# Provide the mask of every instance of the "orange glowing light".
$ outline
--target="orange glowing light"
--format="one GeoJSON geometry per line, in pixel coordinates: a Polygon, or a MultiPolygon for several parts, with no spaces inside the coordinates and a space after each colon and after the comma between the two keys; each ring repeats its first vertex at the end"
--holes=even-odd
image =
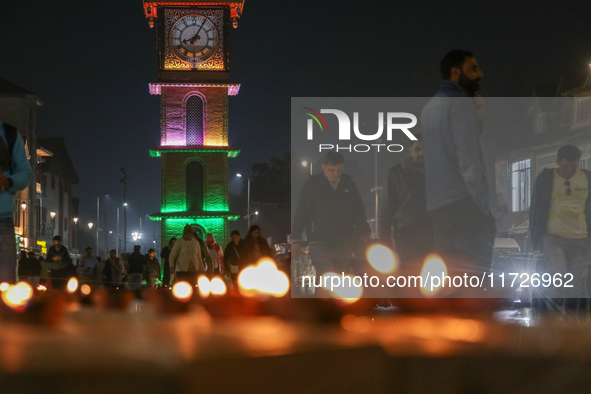
{"type": "Polygon", "coordinates": [[[33,294],[33,289],[28,283],[24,282],[20,282],[14,286],[10,286],[7,290],[3,292],[1,297],[5,304],[17,312],[21,312],[25,309],[28,302],[31,298],[33,294]]]}
{"type": "Polygon", "coordinates": [[[244,269],[240,274],[238,278],[239,290],[244,296],[269,295],[276,297],[283,297],[289,290],[289,280],[286,274],[278,270],[274,262],[269,259],[263,259],[255,266],[251,266],[244,269]]]}
{"type": "Polygon", "coordinates": [[[446,265],[440,256],[435,254],[431,254],[425,259],[421,274],[423,285],[420,290],[423,295],[429,297],[435,296],[442,287],[444,282],[440,278],[447,275],[447,269],[446,265]]]}
{"type": "Polygon", "coordinates": [[[215,295],[222,295],[226,294],[227,289],[225,284],[223,280],[217,277],[214,277],[210,283],[211,293],[215,295]]]}
{"type": "Polygon", "coordinates": [[[175,283],[172,289],[173,294],[179,301],[186,302],[190,300],[193,293],[193,290],[191,286],[188,282],[182,281],[183,282],[179,282],[175,283]]]}
{"type": "Polygon", "coordinates": [[[38,291],[46,291],[47,289],[46,287],[42,285],[38,285],[37,288],[38,291]]]}
{"type": "Polygon", "coordinates": [[[364,316],[345,315],[341,320],[341,325],[344,329],[348,331],[359,332],[367,332],[371,327],[371,323],[370,319],[364,316]]]}
{"type": "Polygon", "coordinates": [[[198,280],[198,288],[199,292],[202,297],[208,297],[211,291],[211,286],[210,282],[206,276],[200,276],[198,280]]]}
{"type": "Polygon", "coordinates": [[[382,273],[391,273],[397,268],[398,264],[398,259],[392,250],[383,245],[376,244],[371,246],[367,251],[367,258],[371,266],[378,271],[382,273]]]}
{"type": "Polygon", "coordinates": [[[321,282],[324,288],[329,292],[331,296],[337,299],[341,303],[346,305],[354,303],[362,297],[363,291],[363,287],[360,282],[355,280],[353,275],[344,275],[344,281],[343,276],[333,272],[328,272],[322,276],[321,282]]]}
{"type": "Polygon", "coordinates": [[[75,278],[73,277],[68,281],[67,286],[67,291],[70,293],[75,293],[78,287],[78,280],[75,278]]]}
{"type": "Polygon", "coordinates": [[[87,284],[85,284],[81,286],[80,291],[83,296],[88,296],[91,292],[91,287],[87,284]]]}
{"type": "Polygon", "coordinates": [[[4,292],[8,290],[10,286],[8,283],[4,282],[0,284],[0,292],[4,292]]]}

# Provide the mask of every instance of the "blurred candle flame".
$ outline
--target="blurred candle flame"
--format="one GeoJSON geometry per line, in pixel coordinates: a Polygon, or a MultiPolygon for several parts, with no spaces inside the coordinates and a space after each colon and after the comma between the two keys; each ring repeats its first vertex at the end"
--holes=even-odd
{"type": "Polygon", "coordinates": [[[75,278],[73,277],[68,281],[67,286],[67,291],[70,293],[75,293],[78,287],[78,280],[75,278]]]}
{"type": "Polygon", "coordinates": [[[227,288],[226,290],[226,286],[224,282],[221,278],[217,277],[216,277],[211,280],[210,285],[211,293],[215,295],[222,295],[226,294],[227,288]]]}
{"type": "Polygon", "coordinates": [[[175,298],[176,298],[180,301],[185,302],[189,301],[193,293],[193,290],[191,286],[188,282],[182,281],[174,284],[172,288],[172,292],[175,298]]]}
{"type": "Polygon", "coordinates": [[[434,276],[440,278],[447,275],[447,269],[446,265],[440,256],[435,254],[431,254],[425,259],[421,274],[423,285],[421,288],[421,292],[424,296],[431,297],[436,295],[443,285],[443,281],[434,282],[433,278],[434,276]],[[438,286],[430,287],[438,283],[438,286]]]}
{"type": "Polygon", "coordinates": [[[331,296],[338,300],[340,303],[345,305],[354,303],[362,297],[363,291],[363,286],[355,286],[356,281],[354,280],[355,276],[348,274],[344,275],[346,287],[343,282],[343,276],[333,272],[328,272],[322,276],[322,286],[329,292],[331,296]],[[351,286],[348,286],[349,280],[350,279],[351,286]],[[331,290],[331,284],[335,285],[331,290]],[[336,277],[334,282],[332,277],[336,277]]]}
{"type": "Polygon", "coordinates": [[[378,271],[382,273],[391,273],[397,268],[398,264],[398,258],[391,249],[383,245],[377,244],[369,247],[366,254],[369,262],[372,267],[378,271]]]}
{"type": "Polygon", "coordinates": [[[17,285],[11,286],[5,291],[3,292],[1,297],[5,304],[15,311],[20,312],[24,311],[28,302],[32,297],[33,293],[33,289],[28,283],[24,282],[19,282],[17,285]]]}
{"type": "Polygon", "coordinates": [[[48,289],[43,285],[38,285],[37,288],[38,291],[45,291],[48,289]]]}
{"type": "Polygon", "coordinates": [[[87,284],[85,284],[81,286],[80,291],[83,296],[88,296],[91,292],[91,287],[87,284]]]}
{"type": "Polygon", "coordinates": [[[211,286],[210,282],[206,276],[199,276],[197,285],[200,295],[205,298],[208,297],[211,291],[211,286]]]}
{"type": "Polygon", "coordinates": [[[8,290],[10,286],[7,282],[4,282],[0,284],[0,292],[4,292],[8,290]]]}
{"type": "Polygon", "coordinates": [[[250,266],[241,271],[238,278],[239,289],[242,295],[250,297],[260,295],[270,295],[276,297],[283,297],[289,290],[289,279],[283,272],[278,270],[274,261],[266,258],[259,261],[256,266],[250,266]]]}

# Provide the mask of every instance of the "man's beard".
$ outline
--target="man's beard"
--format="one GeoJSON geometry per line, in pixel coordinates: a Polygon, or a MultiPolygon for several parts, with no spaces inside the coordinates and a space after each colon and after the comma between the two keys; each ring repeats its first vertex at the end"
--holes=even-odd
{"type": "Polygon", "coordinates": [[[479,83],[479,79],[472,79],[468,78],[463,72],[460,75],[458,83],[461,87],[467,91],[471,96],[475,94],[480,88],[479,83]]]}

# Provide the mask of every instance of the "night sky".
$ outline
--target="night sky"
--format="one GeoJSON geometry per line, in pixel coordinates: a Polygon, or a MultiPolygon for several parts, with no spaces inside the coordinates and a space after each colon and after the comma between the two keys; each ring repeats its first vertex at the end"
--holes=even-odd
{"type": "MultiPolygon", "coordinates": [[[[522,1],[465,2],[387,1],[348,2],[299,0],[256,1],[247,0],[238,29],[231,31],[231,79],[242,84],[239,96],[230,98],[230,144],[242,150],[238,158],[231,160],[230,173],[248,173],[252,163],[265,161],[290,149],[290,98],[298,96],[430,96],[439,84],[438,62],[449,49],[462,48],[473,51],[484,72],[481,94],[491,96],[529,96],[535,82],[558,82],[561,72],[586,70],[591,59],[590,1],[555,2],[555,7],[541,7],[542,2],[522,1]]],[[[5,1],[0,12],[0,77],[37,93],[47,104],[39,109],[38,136],[60,136],[65,138],[80,180],[73,193],[82,200],[80,216],[83,223],[96,218],[96,196],[109,193],[104,202],[111,226],[115,219],[115,206],[123,201],[119,168],[126,167],[128,177],[128,232],[139,230],[139,217],[159,211],[160,202],[159,160],[148,156],[148,149],[159,144],[159,96],[150,96],[147,84],[157,79],[156,28],[150,29],[144,16],[141,0],[63,1],[27,1],[5,1]]],[[[144,233],[151,238],[157,225],[144,216],[144,233]]],[[[232,180],[233,192],[239,192],[239,180],[232,180]]]]}

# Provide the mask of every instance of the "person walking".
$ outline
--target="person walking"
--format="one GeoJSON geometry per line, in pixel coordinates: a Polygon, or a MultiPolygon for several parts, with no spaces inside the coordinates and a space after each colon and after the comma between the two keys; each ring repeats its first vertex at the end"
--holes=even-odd
{"type": "Polygon", "coordinates": [[[0,122],[0,282],[15,283],[16,279],[16,259],[17,253],[16,249],[14,219],[16,209],[15,200],[15,193],[28,187],[32,176],[32,172],[22,136],[13,126],[0,122]]]}
{"type": "Polygon", "coordinates": [[[149,249],[148,254],[145,256],[146,260],[146,271],[145,278],[149,289],[156,289],[156,282],[161,279],[161,271],[160,264],[156,258],[154,249],[149,249]]]}
{"type": "Polygon", "coordinates": [[[169,242],[168,245],[163,248],[160,255],[163,266],[163,277],[162,281],[163,287],[168,287],[170,284],[171,275],[170,277],[170,266],[169,257],[173,246],[177,239],[174,237],[172,237],[169,242]]]}
{"type": "MultiPolygon", "coordinates": [[[[556,288],[552,286],[548,288],[547,298],[552,298],[559,309],[564,306],[564,298],[578,299],[587,297],[587,278],[591,256],[591,195],[588,190],[591,183],[591,172],[578,168],[581,152],[575,145],[563,145],[557,152],[557,168],[543,170],[535,180],[530,211],[530,229],[533,249],[544,253],[546,267],[535,268],[550,274],[553,279],[559,273],[564,281],[569,279],[565,275],[572,275],[571,287],[556,288]]],[[[567,306],[577,310],[579,305],[578,300],[567,306]]]]}
{"type": "Polygon", "coordinates": [[[89,284],[94,290],[96,282],[97,262],[97,258],[93,254],[93,250],[90,246],[85,249],[85,255],[80,259],[79,266],[79,283],[81,287],[84,284],[89,284]]]}
{"type": "MultiPolygon", "coordinates": [[[[311,176],[309,180],[304,183],[298,200],[293,222],[292,239],[292,259],[299,259],[304,232],[310,249],[310,255],[318,275],[322,275],[328,272],[349,272],[352,260],[361,246],[369,244],[371,231],[366,219],[365,208],[359,192],[355,183],[350,176],[343,173],[344,158],[340,153],[332,151],[326,154],[323,160],[322,172],[311,176]]],[[[247,246],[251,251],[251,247],[247,236],[247,246]]]]}
{"type": "Polygon", "coordinates": [[[29,259],[27,255],[27,252],[23,250],[23,251],[20,252],[20,258],[18,261],[18,266],[17,273],[19,282],[28,282],[30,274],[30,264],[29,259]]]}
{"type": "Polygon", "coordinates": [[[240,232],[236,230],[231,232],[231,240],[227,245],[224,251],[223,258],[225,271],[230,277],[235,286],[236,285],[238,276],[241,270],[245,268],[247,264],[247,254],[245,242],[241,239],[240,232]]]}
{"type": "Polygon", "coordinates": [[[224,254],[220,245],[216,243],[213,233],[207,233],[206,236],[206,244],[208,252],[212,260],[213,266],[213,273],[214,275],[218,274],[223,276],[225,274],[224,269],[224,263],[223,258],[224,254]]]}
{"type": "Polygon", "coordinates": [[[65,290],[68,281],[70,277],[75,276],[75,268],[72,264],[70,255],[66,247],[61,244],[62,236],[56,235],[53,239],[53,245],[48,250],[47,255],[47,259],[50,263],[50,268],[51,288],[57,290],[65,290]]]}
{"type": "Polygon", "coordinates": [[[186,281],[194,287],[197,283],[197,277],[200,272],[206,272],[206,267],[202,257],[201,248],[200,244],[195,237],[193,228],[188,224],[183,228],[183,237],[179,239],[175,242],[170,255],[170,265],[171,275],[175,275],[175,282],[186,281]]]}
{"type": "Polygon", "coordinates": [[[254,264],[260,259],[264,257],[272,257],[271,251],[266,239],[261,236],[261,228],[257,225],[252,225],[249,230],[245,239],[245,243],[247,252],[247,260],[249,264],[254,264]]]}
{"type": "Polygon", "coordinates": [[[394,240],[394,247],[402,263],[408,266],[415,265],[422,265],[424,258],[434,251],[434,241],[432,221],[427,210],[424,159],[423,152],[422,137],[419,133],[410,148],[410,154],[400,163],[392,167],[388,174],[387,183],[382,192],[379,226],[380,241],[389,247],[393,247],[392,240],[394,240]]]}
{"type": "Polygon", "coordinates": [[[29,267],[29,283],[35,290],[38,286],[40,281],[40,277],[42,269],[41,262],[36,258],[35,253],[31,251],[28,253],[29,267]]]}
{"type": "Polygon", "coordinates": [[[494,240],[496,229],[489,202],[487,171],[480,141],[482,129],[482,99],[478,93],[479,82],[484,75],[471,52],[462,50],[452,50],[442,59],[440,69],[443,80],[439,90],[423,109],[421,119],[424,151],[427,200],[427,207],[433,223],[435,245],[436,249],[446,261],[448,268],[473,273],[487,272],[491,266],[494,240]]]}
{"type": "Polygon", "coordinates": [[[39,283],[47,287],[48,287],[49,283],[48,283],[50,268],[50,264],[48,260],[43,258],[43,256],[39,256],[39,262],[42,268],[41,267],[40,279],[39,283]]]}
{"type": "Polygon", "coordinates": [[[129,256],[128,261],[129,265],[128,284],[128,288],[131,290],[139,290],[141,287],[145,270],[146,265],[146,261],[145,256],[140,253],[141,245],[134,245],[134,251],[129,256]]]}
{"type": "Polygon", "coordinates": [[[195,239],[196,239],[200,246],[202,260],[206,268],[207,275],[211,278],[213,275],[213,260],[210,254],[206,244],[204,240],[200,238],[198,234],[194,230],[193,235],[195,239]]]}
{"type": "Polygon", "coordinates": [[[124,268],[120,258],[118,258],[116,254],[116,250],[111,250],[109,254],[109,258],[105,262],[103,270],[102,277],[103,286],[108,289],[116,289],[120,287],[122,283],[122,277],[124,268]]]}

